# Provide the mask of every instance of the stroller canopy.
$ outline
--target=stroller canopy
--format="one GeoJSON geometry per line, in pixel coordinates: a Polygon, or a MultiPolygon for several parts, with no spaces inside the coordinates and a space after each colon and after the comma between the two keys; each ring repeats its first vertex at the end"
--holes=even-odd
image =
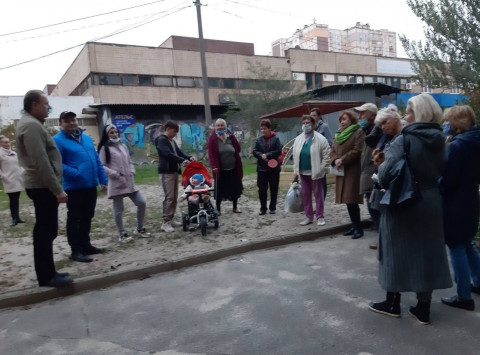
{"type": "Polygon", "coordinates": [[[201,163],[199,162],[192,162],[188,164],[183,172],[182,177],[182,186],[184,187],[188,186],[189,182],[190,179],[193,175],[198,173],[203,175],[205,180],[205,183],[210,186],[212,186],[212,179],[207,168],[201,163]]]}

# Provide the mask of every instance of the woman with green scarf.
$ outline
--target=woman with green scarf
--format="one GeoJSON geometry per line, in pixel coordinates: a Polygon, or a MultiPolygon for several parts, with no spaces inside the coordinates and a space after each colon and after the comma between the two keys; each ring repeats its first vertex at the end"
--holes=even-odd
{"type": "Polygon", "coordinates": [[[359,204],[363,203],[363,197],[360,192],[361,155],[365,139],[365,134],[358,122],[357,116],[352,111],[342,111],[339,117],[339,123],[340,127],[335,136],[334,142],[332,147],[330,164],[340,170],[344,170],[344,176],[336,176],[336,188],[335,203],[345,203],[352,223],[351,228],[343,234],[345,235],[352,235],[352,239],[356,239],[363,236],[363,230],[361,224],[359,204]]]}

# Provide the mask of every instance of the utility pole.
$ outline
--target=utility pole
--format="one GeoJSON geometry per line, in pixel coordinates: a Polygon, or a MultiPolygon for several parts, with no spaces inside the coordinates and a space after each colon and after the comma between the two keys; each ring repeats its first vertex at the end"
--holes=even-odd
{"type": "Polygon", "coordinates": [[[194,3],[196,7],[197,13],[197,17],[199,36],[199,45],[201,61],[202,80],[203,84],[204,98],[205,124],[206,128],[208,129],[212,123],[212,119],[209,99],[208,80],[207,72],[205,51],[203,33],[201,13],[201,5],[200,0],[196,0],[194,3]]]}

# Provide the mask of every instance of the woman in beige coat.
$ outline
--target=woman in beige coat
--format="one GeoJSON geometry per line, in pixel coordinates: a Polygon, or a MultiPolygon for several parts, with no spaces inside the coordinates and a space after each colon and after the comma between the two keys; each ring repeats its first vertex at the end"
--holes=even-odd
{"type": "Polygon", "coordinates": [[[24,191],[23,176],[22,178],[23,169],[19,165],[17,155],[11,148],[10,141],[7,137],[0,135],[0,177],[2,181],[4,192],[8,195],[10,202],[10,208],[12,220],[11,226],[15,226],[19,223],[25,223],[19,216],[19,199],[21,191],[24,191]]]}
{"type": "Polygon", "coordinates": [[[352,223],[352,227],[343,235],[352,235],[352,239],[356,239],[363,236],[363,230],[361,225],[359,204],[363,204],[363,199],[360,190],[361,155],[365,139],[365,134],[358,122],[358,118],[353,112],[347,111],[343,111],[339,117],[340,128],[335,135],[335,139],[332,148],[330,164],[339,169],[343,168],[344,172],[344,176],[336,176],[336,190],[335,203],[346,203],[348,211],[352,223]]]}

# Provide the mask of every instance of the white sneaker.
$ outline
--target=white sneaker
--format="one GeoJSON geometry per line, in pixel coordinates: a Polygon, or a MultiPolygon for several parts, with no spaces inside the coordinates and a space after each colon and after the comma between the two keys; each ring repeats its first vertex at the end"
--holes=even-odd
{"type": "Polygon", "coordinates": [[[182,222],[180,222],[172,220],[171,222],[170,220],[170,224],[174,227],[181,227],[183,226],[182,222]]]}
{"type": "Polygon", "coordinates": [[[134,234],[137,235],[142,238],[150,238],[151,236],[152,235],[148,232],[147,232],[145,227],[140,228],[142,229],[136,229],[134,230],[134,234]]]}
{"type": "Polygon", "coordinates": [[[323,226],[327,223],[325,223],[325,219],[323,218],[318,218],[317,223],[318,226],[323,226]]]}
{"type": "Polygon", "coordinates": [[[125,243],[133,241],[133,238],[129,236],[126,232],[124,232],[120,234],[119,239],[119,243],[125,243]]]}
{"type": "Polygon", "coordinates": [[[164,222],[161,227],[162,230],[168,233],[173,232],[175,231],[170,222],[164,222]]]}
{"type": "Polygon", "coordinates": [[[307,218],[305,219],[301,222],[299,224],[303,226],[310,224],[313,222],[311,219],[307,218]]]}

